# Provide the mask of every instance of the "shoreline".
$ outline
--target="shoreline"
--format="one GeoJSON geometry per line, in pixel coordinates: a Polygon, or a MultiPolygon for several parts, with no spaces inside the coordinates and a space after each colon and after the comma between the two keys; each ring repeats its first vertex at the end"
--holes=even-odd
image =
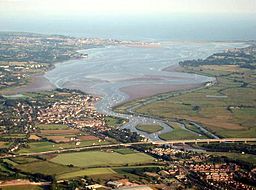
{"type": "Polygon", "coordinates": [[[56,64],[60,64],[68,61],[86,59],[84,58],[77,58],[75,59],[71,59],[59,62],[51,63],[46,71],[38,72],[40,73],[33,74],[28,77],[28,82],[25,84],[20,86],[16,86],[0,90],[0,95],[15,95],[23,93],[35,92],[46,91],[50,91],[56,89],[57,87],[54,83],[50,82],[45,76],[46,73],[54,69],[55,69],[56,64]]]}
{"type": "Polygon", "coordinates": [[[44,91],[48,91],[56,89],[56,86],[47,79],[44,75],[46,73],[42,73],[40,74],[35,74],[30,76],[27,84],[21,86],[17,86],[1,90],[0,93],[2,95],[14,95],[23,93],[36,92],[44,91]]]}

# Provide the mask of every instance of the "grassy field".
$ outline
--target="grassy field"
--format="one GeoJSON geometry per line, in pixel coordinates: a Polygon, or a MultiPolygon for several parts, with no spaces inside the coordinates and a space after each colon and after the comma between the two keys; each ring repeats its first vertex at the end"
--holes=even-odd
{"type": "Polygon", "coordinates": [[[17,186],[11,186],[5,187],[1,187],[2,190],[43,190],[43,188],[39,186],[31,185],[19,185],[17,186]]]}
{"type": "Polygon", "coordinates": [[[144,132],[149,133],[149,134],[157,132],[163,129],[162,127],[158,125],[148,124],[144,124],[142,125],[143,124],[136,126],[136,130],[137,129],[144,132]]]}
{"type": "Polygon", "coordinates": [[[203,137],[196,134],[194,134],[190,132],[183,129],[175,129],[171,132],[165,133],[166,134],[161,134],[159,137],[164,140],[177,140],[194,139],[198,139],[203,138],[203,137]]]}
{"type": "Polygon", "coordinates": [[[110,143],[108,141],[104,141],[100,142],[97,140],[90,140],[86,141],[81,141],[79,145],[76,145],[76,142],[62,143],[55,143],[46,141],[42,142],[34,142],[28,143],[29,148],[24,148],[18,151],[18,153],[26,153],[37,152],[41,152],[55,150],[78,147],[88,146],[95,145],[106,144],[110,143]]]}
{"type": "Polygon", "coordinates": [[[54,163],[53,163],[46,161],[41,161],[39,162],[34,162],[25,164],[21,164],[16,166],[14,166],[18,169],[24,172],[33,173],[39,173],[47,175],[56,175],[65,173],[79,170],[79,168],[74,167],[70,167],[54,163]]]}
{"type": "MultiPolygon", "coordinates": [[[[200,66],[198,67],[191,67],[183,68],[183,71],[202,74],[209,76],[213,76],[217,78],[217,84],[195,90],[179,93],[172,93],[157,96],[152,103],[149,103],[138,108],[135,111],[142,114],[151,115],[168,119],[172,118],[185,119],[201,123],[210,130],[223,137],[256,137],[256,124],[255,120],[256,116],[256,104],[255,100],[256,90],[256,70],[242,69],[236,66],[200,66]]],[[[135,102],[127,104],[116,109],[117,110],[123,111],[128,107],[132,105],[142,104],[145,100],[136,100],[135,102]]]]}
{"type": "Polygon", "coordinates": [[[14,166],[19,165],[17,163],[8,158],[4,158],[2,161],[11,165],[14,166]]]}
{"type": "Polygon", "coordinates": [[[7,135],[2,135],[1,137],[5,139],[19,139],[26,138],[26,134],[9,134],[7,135]]]}
{"type": "Polygon", "coordinates": [[[131,154],[136,153],[138,152],[132,149],[126,148],[121,148],[119,149],[114,149],[113,151],[120,154],[131,154]]]}
{"type": "Polygon", "coordinates": [[[70,129],[65,125],[51,124],[39,124],[35,126],[37,127],[35,128],[38,128],[42,130],[63,130],[70,129]]]}
{"type": "Polygon", "coordinates": [[[15,172],[6,167],[3,163],[0,163],[0,175],[2,176],[6,176],[15,174],[15,172]]]}
{"type": "Polygon", "coordinates": [[[19,157],[11,158],[12,161],[18,164],[25,164],[34,162],[39,161],[41,161],[39,159],[32,157],[27,157],[23,156],[25,157],[19,157]]]}
{"type": "Polygon", "coordinates": [[[111,166],[128,165],[132,165],[146,163],[150,163],[154,162],[154,158],[145,154],[141,153],[125,154],[121,154],[114,152],[92,151],[87,152],[71,153],[61,154],[57,156],[50,160],[53,162],[65,165],[73,164],[72,165],[80,167],[84,167],[111,166]]]}
{"type": "Polygon", "coordinates": [[[127,176],[130,178],[128,179],[135,180],[140,180],[141,176],[136,175],[132,172],[131,171],[138,169],[147,169],[158,168],[160,167],[161,169],[161,166],[155,165],[144,165],[142,166],[136,166],[120,167],[113,167],[112,169],[117,173],[120,175],[127,176]]]}
{"type": "Polygon", "coordinates": [[[92,168],[90,169],[86,169],[73,172],[67,173],[62,174],[57,176],[58,179],[70,179],[78,177],[86,176],[101,175],[110,175],[115,174],[117,173],[110,168],[92,168]]]}
{"type": "Polygon", "coordinates": [[[179,140],[190,139],[194,139],[207,138],[203,135],[200,135],[187,130],[180,127],[178,123],[174,122],[173,122],[168,123],[172,126],[173,130],[171,132],[159,135],[160,138],[164,140],[179,140]]]}
{"type": "Polygon", "coordinates": [[[57,179],[72,179],[77,177],[88,176],[93,177],[93,176],[101,178],[101,177],[105,176],[104,178],[107,176],[113,176],[126,175],[132,177],[134,178],[132,179],[138,179],[138,177],[128,172],[131,171],[131,170],[141,168],[139,169],[148,168],[155,168],[160,166],[150,165],[147,165],[143,166],[135,166],[121,167],[103,168],[93,168],[85,169],[73,172],[61,174],[57,176],[57,179]]]}
{"type": "Polygon", "coordinates": [[[105,117],[105,121],[108,126],[114,128],[118,127],[126,122],[128,122],[124,119],[110,116],[106,116],[108,117],[105,117]]]}
{"type": "Polygon", "coordinates": [[[56,130],[52,129],[50,130],[41,130],[41,133],[39,134],[46,135],[76,135],[82,132],[77,129],[60,129],[56,130]]]}

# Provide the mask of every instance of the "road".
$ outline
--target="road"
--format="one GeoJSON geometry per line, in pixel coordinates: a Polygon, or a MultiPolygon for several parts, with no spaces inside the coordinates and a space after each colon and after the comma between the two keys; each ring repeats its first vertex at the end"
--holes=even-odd
{"type": "Polygon", "coordinates": [[[86,150],[102,149],[107,148],[126,147],[130,147],[134,145],[147,145],[151,144],[156,145],[161,145],[168,144],[172,145],[177,144],[188,144],[207,143],[212,143],[237,142],[242,142],[246,143],[251,142],[256,142],[256,138],[226,138],[222,139],[205,139],[185,140],[181,140],[161,141],[153,141],[143,142],[125,143],[111,144],[105,145],[101,145],[89,146],[77,148],[62,149],[58,150],[41,152],[33,153],[24,153],[13,155],[9,154],[9,155],[2,156],[1,158],[8,158],[22,156],[32,156],[48,154],[56,154],[68,152],[78,152],[86,150]]]}

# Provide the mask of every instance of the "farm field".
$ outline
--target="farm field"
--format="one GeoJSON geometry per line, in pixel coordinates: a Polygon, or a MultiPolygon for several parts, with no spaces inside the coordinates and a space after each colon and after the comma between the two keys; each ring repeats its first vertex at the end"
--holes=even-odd
{"type": "Polygon", "coordinates": [[[58,129],[56,130],[52,129],[50,130],[41,130],[41,134],[44,135],[58,135],[56,134],[61,135],[76,135],[80,133],[82,133],[77,129],[58,129]]]}
{"type": "Polygon", "coordinates": [[[19,150],[18,153],[26,153],[41,152],[57,150],[69,148],[81,147],[88,146],[108,144],[110,142],[102,140],[97,137],[83,132],[78,129],[70,128],[69,127],[65,125],[55,124],[41,124],[36,126],[39,130],[34,133],[30,135],[29,140],[31,141],[26,144],[27,146],[19,150]]]}
{"type": "MultiPolygon", "coordinates": [[[[87,155],[92,155],[90,159],[95,159],[95,152],[99,158],[93,163],[98,166],[91,168],[84,168],[84,164],[80,164],[80,168],[72,165],[64,165],[57,163],[51,161],[55,158],[61,157],[66,154],[54,155],[50,155],[45,158],[41,159],[34,157],[21,157],[11,158],[11,160],[7,159],[4,161],[11,164],[15,168],[22,172],[33,174],[39,173],[45,175],[57,176],[55,178],[59,180],[68,179],[73,179],[79,177],[88,176],[94,178],[115,179],[125,175],[137,176],[129,173],[136,168],[154,168],[160,166],[154,165],[149,164],[153,162],[153,158],[142,153],[137,152],[127,148],[128,149],[117,149],[116,152],[103,152],[97,151],[85,152],[88,154],[73,153],[78,154],[79,158],[85,158],[90,157],[87,155]],[[101,156],[106,156],[104,153],[111,155],[111,159],[114,160],[114,165],[108,158],[107,161],[109,166],[104,166],[106,158],[101,156]],[[128,158],[131,161],[127,161],[132,165],[128,166],[126,163],[128,158]],[[143,164],[137,166],[133,164],[143,164]],[[134,161],[137,157],[139,160],[134,161]],[[117,166],[115,162],[119,162],[117,166]],[[144,165],[147,163],[150,165],[144,165]],[[49,161],[44,161],[46,159],[49,161]],[[97,164],[94,163],[97,162],[97,164]]],[[[14,173],[10,171],[3,166],[0,168],[2,172],[14,173]]],[[[80,162],[88,163],[89,160],[79,159],[80,162]]],[[[67,158],[65,159],[77,159],[76,154],[75,157],[67,158]]],[[[68,154],[72,156],[72,153],[68,154]]],[[[68,164],[68,160],[67,162],[64,164],[68,164]]],[[[88,166],[86,163],[86,167],[88,166]]]]}
{"type": "Polygon", "coordinates": [[[152,134],[150,133],[153,133],[157,132],[163,129],[162,127],[158,125],[145,124],[141,125],[143,124],[136,126],[136,130],[137,129],[144,132],[152,134]]]}
{"type": "Polygon", "coordinates": [[[139,180],[139,176],[134,174],[132,171],[137,170],[153,169],[157,168],[161,168],[161,166],[159,165],[144,165],[142,166],[134,166],[118,167],[112,167],[112,169],[120,175],[127,176],[131,179],[135,180],[139,180]]]}
{"type": "MultiPolygon", "coordinates": [[[[81,144],[81,141],[93,141],[99,140],[99,138],[95,136],[88,134],[85,133],[77,129],[69,128],[65,125],[49,124],[41,124],[36,126],[41,130],[35,134],[39,137],[46,138],[48,141],[58,143],[72,143],[76,141],[77,142],[79,141],[81,144]]],[[[30,139],[33,139],[31,136],[30,139]]]]}
{"type": "Polygon", "coordinates": [[[69,172],[76,171],[80,169],[75,167],[70,167],[54,163],[53,163],[46,161],[40,161],[38,162],[34,162],[25,164],[21,164],[14,166],[18,169],[24,172],[32,173],[39,173],[47,175],[56,175],[69,172]]]}
{"type": "Polygon", "coordinates": [[[8,174],[13,175],[15,172],[6,167],[3,163],[0,163],[0,175],[3,176],[7,176],[10,175],[8,174]]]}
{"type": "Polygon", "coordinates": [[[147,163],[152,163],[154,162],[154,158],[150,156],[143,153],[121,154],[114,152],[92,151],[87,151],[89,152],[70,153],[62,154],[58,155],[49,161],[65,165],[73,164],[72,165],[79,167],[95,167],[102,166],[100,167],[107,166],[116,166],[129,165],[133,165],[147,163]]]}
{"type": "Polygon", "coordinates": [[[4,187],[0,187],[2,190],[42,190],[45,188],[39,187],[41,186],[29,185],[17,185],[19,186],[15,185],[17,186],[10,186],[4,187]]]}
{"type": "Polygon", "coordinates": [[[68,148],[72,148],[79,147],[96,145],[105,144],[109,144],[109,142],[107,141],[103,141],[99,142],[98,140],[88,140],[86,141],[81,141],[79,145],[76,144],[76,142],[62,143],[55,143],[47,141],[36,142],[32,142],[28,143],[28,148],[24,148],[18,151],[18,153],[26,153],[39,152],[43,152],[47,151],[63,149],[68,148]]]}
{"type": "Polygon", "coordinates": [[[7,139],[19,139],[26,138],[26,134],[18,134],[12,133],[14,134],[3,135],[2,138],[7,139]]]}
{"type": "Polygon", "coordinates": [[[110,168],[89,168],[91,169],[87,169],[71,172],[62,174],[57,176],[58,179],[69,179],[83,176],[87,176],[102,175],[110,175],[115,174],[117,173],[110,168]]]}
{"type": "Polygon", "coordinates": [[[40,129],[41,130],[65,130],[69,129],[66,125],[54,124],[39,124],[35,126],[37,127],[36,128],[40,129]]]}
{"type": "MultiPolygon", "coordinates": [[[[142,106],[135,110],[137,112],[141,114],[150,115],[167,119],[173,118],[178,119],[184,119],[201,123],[211,131],[222,137],[256,137],[256,124],[255,120],[256,116],[256,104],[255,100],[256,88],[256,71],[235,66],[217,66],[217,65],[209,67],[204,65],[204,66],[181,68],[183,71],[202,74],[209,76],[217,77],[217,84],[191,91],[179,93],[168,93],[171,95],[166,94],[162,96],[162,98],[157,99],[152,97],[155,101],[142,106]],[[165,95],[168,98],[164,98],[165,95]]],[[[129,103],[115,110],[123,110],[133,104],[129,103]]],[[[138,100],[134,102],[134,105],[144,101],[142,100],[138,100]]],[[[163,136],[169,138],[170,134],[163,136]]],[[[192,138],[189,136],[185,138],[192,138]]]]}
{"type": "Polygon", "coordinates": [[[33,157],[14,157],[16,158],[11,158],[12,161],[18,164],[25,164],[35,162],[40,161],[40,159],[33,157]]]}
{"type": "Polygon", "coordinates": [[[113,151],[120,154],[129,154],[138,153],[138,152],[132,149],[126,148],[120,148],[118,149],[114,149],[113,151]]]}

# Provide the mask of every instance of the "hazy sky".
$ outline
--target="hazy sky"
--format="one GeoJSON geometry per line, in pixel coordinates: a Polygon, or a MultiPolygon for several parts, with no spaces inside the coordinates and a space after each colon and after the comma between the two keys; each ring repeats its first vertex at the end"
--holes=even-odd
{"type": "Polygon", "coordinates": [[[73,35],[73,36],[96,37],[122,39],[185,39],[193,40],[197,39],[216,40],[256,39],[256,0],[0,0],[0,31],[18,31],[42,33],[73,35]]]}
{"type": "Polygon", "coordinates": [[[219,13],[242,14],[256,13],[256,0],[0,0],[0,16],[48,16],[80,15],[93,14],[109,14],[107,15],[116,14],[168,14],[183,13],[181,14],[202,13],[216,14],[219,13]]]}

